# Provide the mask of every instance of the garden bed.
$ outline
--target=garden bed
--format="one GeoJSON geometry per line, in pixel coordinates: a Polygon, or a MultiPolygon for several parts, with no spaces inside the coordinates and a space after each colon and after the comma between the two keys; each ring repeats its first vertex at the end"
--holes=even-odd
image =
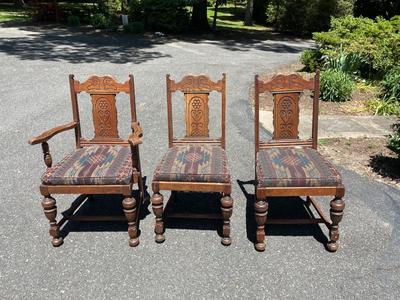
{"type": "Polygon", "coordinates": [[[380,181],[400,189],[400,161],[395,153],[386,147],[387,142],[387,138],[360,138],[342,139],[324,139],[319,141],[319,150],[328,160],[337,165],[338,165],[374,180],[380,181]]]}

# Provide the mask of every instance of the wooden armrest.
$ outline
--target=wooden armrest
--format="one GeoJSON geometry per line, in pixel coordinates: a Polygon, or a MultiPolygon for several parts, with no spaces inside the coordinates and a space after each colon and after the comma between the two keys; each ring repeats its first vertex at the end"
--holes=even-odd
{"type": "Polygon", "coordinates": [[[131,125],[133,132],[133,133],[129,135],[128,139],[129,143],[133,146],[137,145],[142,144],[142,139],[141,139],[143,135],[143,130],[140,126],[139,122],[132,122],[131,125]]]}
{"type": "Polygon", "coordinates": [[[47,141],[55,135],[64,131],[69,130],[75,128],[78,124],[79,123],[74,121],[51,129],[44,132],[40,135],[32,138],[27,142],[32,145],[33,145],[45,142],[47,141]]]}

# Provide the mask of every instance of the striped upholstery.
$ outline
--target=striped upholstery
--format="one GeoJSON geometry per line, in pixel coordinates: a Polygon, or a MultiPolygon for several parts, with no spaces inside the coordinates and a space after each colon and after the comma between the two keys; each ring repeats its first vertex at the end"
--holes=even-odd
{"type": "Polygon", "coordinates": [[[226,183],[230,183],[230,176],[228,168],[228,163],[225,150],[218,146],[202,145],[189,145],[185,146],[175,146],[169,149],[163,158],[160,164],[155,170],[153,180],[156,181],[194,182],[205,182],[226,183]]]}
{"type": "Polygon", "coordinates": [[[113,184],[122,185],[131,183],[132,174],[131,151],[129,147],[113,146],[101,145],[97,145],[78,149],[68,155],[61,161],[52,167],[46,170],[42,177],[43,184],[50,185],[90,185],[113,184]]]}
{"type": "Polygon", "coordinates": [[[261,149],[257,155],[256,168],[258,187],[305,187],[328,186],[336,186],[341,184],[341,177],[337,170],[315,150],[310,148],[299,148],[295,147],[281,148],[277,147],[275,148],[261,149]]]}

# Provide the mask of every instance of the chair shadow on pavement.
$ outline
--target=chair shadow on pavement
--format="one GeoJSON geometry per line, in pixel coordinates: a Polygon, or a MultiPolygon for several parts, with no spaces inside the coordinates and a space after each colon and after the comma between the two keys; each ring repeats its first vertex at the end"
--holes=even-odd
{"type": "MultiPolygon", "coordinates": [[[[271,197],[268,202],[269,203],[268,214],[268,219],[302,219],[313,218],[312,212],[304,205],[305,201],[299,197],[271,197]]],[[[282,224],[266,224],[265,229],[267,242],[269,236],[312,236],[319,242],[324,245],[329,241],[318,224],[309,224],[305,225],[301,224],[290,225],[282,224]]],[[[246,231],[248,240],[255,244],[256,240],[256,230],[257,226],[255,220],[254,209],[255,195],[249,193],[246,189],[245,185],[254,186],[254,180],[245,181],[237,180],[239,186],[246,198],[246,231]]]]}
{"type": "MultiPolygon", "coordinates": [[[[122,205],[123,195],[93,195],[93,199],[88,199],[82,203],[82,205],[75,211],[74,215],[79,216],[108,216],[125,218],[122,205]]],[[[61,228],[60,233],[64,239],[71,232],[96,232],[105,231],[110,232],[123,231],[127,231],[128,226],[126,221],[66,221],[65,225],[61,228]]],[[[150,214],[148,207],[150,203],[150,196],[147,191],[146,181],[146,177],[143,176],[145,188],[145,198],[140,208],[138,224],[139,229],[138,234],[140,237],[140,220],[143,220],[146,216],[150,214]]],[[[139,199],[139,192],[135,185],[131,195],[137,200],[139,199]]],[[[80,201],[84,195],[81,195],[73,201],[80,201]]],[[[68,213],[68,209],[60,213],[64,215],[68,213]]]]}
{"type": "Polygon", "coordinates": [[[216,231],[218,236],[222,237],[222,219],[217,219],[204,217],[200,217],[200,215],[211,215],[219,217],[221,213],[220,208],[220,201],[221,197],[219,193],[209,193],[187,192],[179,192],[175,198],[176,199],[166,201],[165,197],[164,206],[164,225],[167,231],[168,228],[175,229],[203,230],[216,231]],[[172,213],[187,217],[172,218],[168,216],[172,213]],[[198,217],[193,218],[193,215],[197,215],[198,217]]]}

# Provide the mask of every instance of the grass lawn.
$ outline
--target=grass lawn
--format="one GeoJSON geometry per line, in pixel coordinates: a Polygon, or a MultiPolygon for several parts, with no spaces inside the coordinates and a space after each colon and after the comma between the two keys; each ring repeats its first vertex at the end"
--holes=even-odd
{"type": "MultiPolygon", "coordinates": [[[[225,5],[220,7],[219,6],[217,17],[217,29],[241,30],[256,30],[263,31],[269,28],[261,25],[244,26],[243,21],[244,20],[245,8],[244,6],[237,6],[236,8],[232,5],[225,5]]],[[[213,21],[214,11],[214,7],[209,7],[207,12],[210,25],[211,26],[213,21]]]]}
{"type": "Polygon", "coordinates": [[[0,4],[0,23],[10,22],[15,21],[26,21],[30,20],[30,16],[28,15],[26,10],[20,8],[16,8],[13,4],[0,4]]]}

